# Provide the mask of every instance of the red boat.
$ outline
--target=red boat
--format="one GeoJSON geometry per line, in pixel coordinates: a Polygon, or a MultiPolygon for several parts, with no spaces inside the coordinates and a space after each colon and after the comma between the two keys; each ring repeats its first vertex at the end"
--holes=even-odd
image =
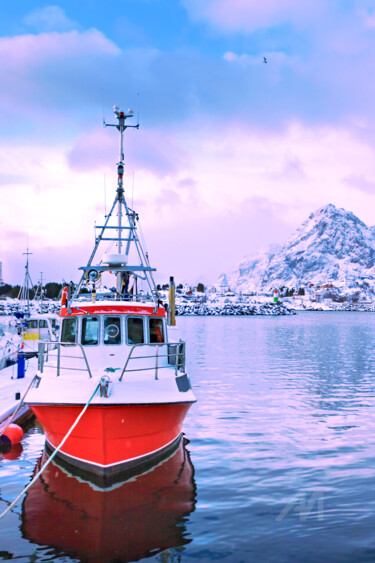
{"type": "MultiPolygon", "coordinates": [[[[179,448],[173,455],[151,471],[121,485],[106,491],[98,490],[73,476],[51,463],[26,494],[22,509],[22,535],[32,542],[54,549],[48,555],[53,558],[64,555],[90,562],[117,561],[134,561],[158,553],[163,550],[177,548],[179,553],[182,546],[190,542],[184,522],[186,518],[195,508],[196,489],[194,479],[194,471],[188,452],[181,441],[179,448]]],[[[47,458],[45,453],[40,463],[36,464],[35,473],[47,458]]]]}
{"type": "Polygon", "coordinates": [[[60,336],[52,351],[46,342],[39,345],[39,371],[36,385],[29,391],[26,401],[43,426],[46,437],[46,448],[66,464],[79,467],[100,485],[105,486],[150,467],[170,454],[178,447],[182,434],[182,425],[188,409],[196,401],[185,368],[185,344],[176,335],[174,308],[174,283],[171,277],[169,306],[163,305],[154,281],[148,255],[140,241],[137,213],[128,207],[124,196],[123,177],[124,173],[123,134],[126,128],[139,126],[126,125],[126,119],[134,115],[130,111],[126,114],[115,107],[118,124],[114,125],[120,132],[120,160],[117,166],[117,187],[115,200],[103,225],[99,226],[94,248],[77,286],[64,286],[62,298],[60,336]],[[109,244],[104,253],[98,253],[104,244],[109,244]]]}

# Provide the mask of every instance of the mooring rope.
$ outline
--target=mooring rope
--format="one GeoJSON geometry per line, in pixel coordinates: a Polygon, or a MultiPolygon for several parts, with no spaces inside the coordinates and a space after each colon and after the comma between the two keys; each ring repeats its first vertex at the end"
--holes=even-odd
{"type": "Polygon", "coordinates": [[[94,391],[87,402],[85,406],[63,439],[49,458],[47,462],[43,466],[37,473],[31,481],[21,492],[13,502],[8,506],[4,512],[0,514],[0,519],[6,515],[17,503],[28,490],[37,480],[42,473],[51,462],[62,447],[86,411],[88,407],[95,395],[100,385],[100,381],[96,386],[94,391]]]}

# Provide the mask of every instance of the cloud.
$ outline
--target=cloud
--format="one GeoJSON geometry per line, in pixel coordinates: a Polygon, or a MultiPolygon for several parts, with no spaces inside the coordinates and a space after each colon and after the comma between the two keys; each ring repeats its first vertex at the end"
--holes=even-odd
{"type": "MultiPolygon", "coordinates": [[[[122,102],[137,105],[137,92],[141,93],[141,127],[156,131],[161,127],[172,132],[176,124],[189,121],[232,119],[258,126],[263,130],[281,130],[286,123],[295,119],[307,123],[329,123],[342,124],[343,120],[362,121],[371,131],[373,116],[373,63],[371,54],[375,48],[375,34],[368,32],[363,40],[363,26],[358,17],[353,22],[350,40],[345,48],[354,51],[349,54],[341,52],[345,43],[337,30],[328,27],[322,36],[314,38],[316,49],[313,53],[289,53],[280,48],[263,48],[261,53],[224,50],[220,56],[206,55],[189,49],[164,52],[154,49],[122,49],[98,30],[41,33],[0,39],[0,72],[3,78],[0,99],[0,107],[6,127],[19,127],[35,136],[55,135],[59,127],[59,135],[71,136],[79,130],[88,133],[92,128],[92,122],[100,123],[102,114],[102,91],[106,109],[122,102]],[[267,56],[268,64],[263,64],[263,54],[267,56]],[[20,107],[28,110],[20,113],[20,107]]],[[[166,148],[157,158],[166,171],[173,163],[166,148]]],[[[150,158],[154,149],[150,140],[150,158]]],[[[344,29],[350,29],[348,21],[344,29]]],[[[169,151],[173,153],[173,141],[169,151]]]]}
{"type": "Polygon", "coordinates": [[[4,122],[15,127],[21,120],[24,133],[29,125],[34,135],[46,125],[52,129],[53,121],[66,123],[66,115],[61,115],[61,109],[69,108],[70,113],[78,103],[83,104],[85,99],[86,107],[91,104],[94,97],[100,98],[100,83],[97,76],[110,60],[116,59],[120,51],[116,45],[97,30],[93,29],[81,33],[75,30],[62,33],[53,32],[0,38],[0,71],[2,78],[2,85],[0,101],[0,109],[4,114],[4,122]],[[34,126],[37,121],[40,127],[34,126]],[[48,119],[45,118],[48,110],[48,119]]]}
{"type": "Polygon", "coordinates": [[[11,78],[13,78],[19,74],[53,61],[55,65],[60,60],[75,58],[85,56],[112,55],[116,55],[120,53],[119,48],[99,31],[95,29],[92,29],[81,33],[75,30],[63,33],[54,32],[48,33],[42,33],[38,35],[21,35],[13,37],[0,37],[0,46],[1,66],[2,70],[13,69],[14,73],[11,78]]]}
{"type": "Polygon", "coordinates": [[[47,6],[41,9],[38,9],[31,12],[24,17],[23,22],[25,25],[36,28],[39,31],[66,31],[71,29],[77,27],[77,23],[67,17],[64,10],[58,6],[53,5],[51,6],[47,6]]]}
{"type": "Polygon", "coordinates": [[[375,195],[375,180],[369,180],[361,174],[354,174],[343,179],[343,182],[349,186],[370,194],[375,195]]]}
{"type": "Polygon", "coordinates": [[[299,63],[297,57],[291,57],[280,51],[265,51],[261,56],[244,53],[240,55],[230,51],[224,53],[223,59],[231,63],[247,66],[259,66],[260,63],[264,64],[263,56],[267,58],[267,64],[271,64],[271,72],[276,67],[278,68],[288,66],[295,66],[299,63]]]}
{"type": "MultiPolygon", "coordinates": [[[[129,169],[136,171],[145,170],[157,175],[162,176],[175,173],[186,165],[187,154],[174,132],[164,132],[160,130],[144,129],[139,132],[129,129],[125,134],[124,150],[125,162],[129,174],[129,169]]],[[[108,169],[115,170],[115,164],[118,159],[118,152],[119,136],[116,129],[110,128],[85,133],[79,137],[67,155],[69,166],[73,169],[81,172],[102,169],[108,169]]]]}
{"type": "Polygon", "coordinates": [[[324,10],[324,4],[323,0],[283,0],[269,0],[262,2],[255,0],[204,0],[184,0],[183,3],[192,19],[206,21],[226,32],[240,31],[245,32],[251,32],[259,28],[265,28],[289,22],[298,25],[303,25],[310,22],[312,17],[315,18],[321,15],[324,10]]]}

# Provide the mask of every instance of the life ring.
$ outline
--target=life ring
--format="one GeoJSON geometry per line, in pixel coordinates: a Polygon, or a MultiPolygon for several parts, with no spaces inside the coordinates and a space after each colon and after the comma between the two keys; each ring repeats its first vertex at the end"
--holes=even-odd
{"type": "Polygon", "coordinates": [[[63,291],[62,289],[61,305],[62,307],[66,307],[68,295],[69,290],[68,286],[64,286],[63,291]]]}
{"type": "Polygon", "coordinates": [[[120,331],[118,326],[114,324],[111,324],[107,326],[105,330],[105,336],[109,338],[110,339],[114,339],[118,336],[120,331]]]}

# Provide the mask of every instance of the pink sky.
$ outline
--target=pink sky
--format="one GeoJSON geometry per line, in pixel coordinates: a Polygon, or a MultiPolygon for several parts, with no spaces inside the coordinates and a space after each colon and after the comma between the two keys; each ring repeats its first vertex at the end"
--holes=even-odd
{"type": "MultiPolygon", "coordinates": [[[[103,220],[105,182],[108,206],[114,195],[118,153],[116,131],[102,129],[103,100],[107,121],[112,121],[111,105],[118,104],[125,109],[137,106],[137,92],[141,91],[141,129],[126,132],[127,194],[132,199],[132,179],[135,174],[134,207],[139,210],[152,262],[159,270],[160,282],[175,274],[177,280],[214,282],[221,272],[229,269],[245,255],[273,242],[281,243],[313,210],[329,203],[351,210],[368,224],[375,224],[374,83],[375,16],[369,2],[361,1],[343,7],[339,2],[266,2],[182,0],[173,11],[163,4],[165,28],[160,30],[156,20],[138,17],[134,6],[116,17],[94,10],[90,22],[82,7],[44,5],[35,12],[21,2],[18,14],[10,14],[7,29],[0,37],[0,69],[3,80],[0,97],[3,119],[0,129],[1,253],[4,280],[14,284],[22,281],[27,236],[32,253],[31,264],[33,279],[42,271],[48,280],[76,279],[76,267],[85,263],[92,244],[94,222],[103,220]],[[118,31],[120,23],[132,32],[122,35],[118,31]]],[[[144,9],[152,11],[156,6],[146,3],[144,9]]]]}

